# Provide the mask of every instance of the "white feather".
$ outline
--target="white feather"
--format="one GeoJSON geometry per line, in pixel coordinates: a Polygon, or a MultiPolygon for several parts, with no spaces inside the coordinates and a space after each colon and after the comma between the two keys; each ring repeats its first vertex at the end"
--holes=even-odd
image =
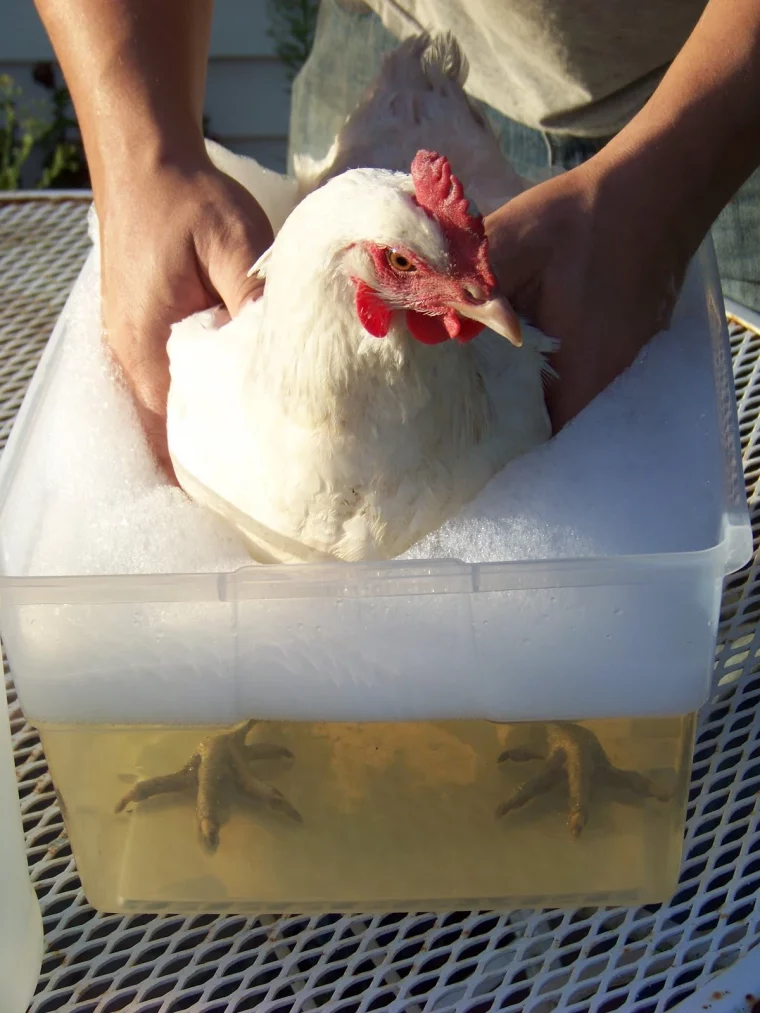
{"type": "Polygon", "coordinates": [[[467,62],[453,36],[446,34],[431,38],[426,35],[411,37],[386,56],[381,71],[365,97],[347,119],[326,156],[320,162],[304,156],[294,158],[294,168],[303,193],[309,192],[326,180],[350,168],[369,167],[407,170],[419,148],[445,153],[455,174],[463,181],[470,197],[483,214],[489,213],[526,188],[526,183],[503,156],[497,139],[484,115],[464,91],[468,70],[467,62]]]}

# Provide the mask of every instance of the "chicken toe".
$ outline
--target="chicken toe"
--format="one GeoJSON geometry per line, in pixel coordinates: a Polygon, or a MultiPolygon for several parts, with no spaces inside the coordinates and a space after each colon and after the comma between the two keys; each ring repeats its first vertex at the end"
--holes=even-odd
{"type": "Polygon", "coordinates": [[[250,799],[270,810],[284,815],[296,822],[301,822],[301,816],[280,791],[256,777],[250,768],[252,761],[292,759],[292,754],[287,748],[267,743],[247,743],[247,738],[257,721],[248,720],[203,740],[188,761],[179,771],[142,779],[135,784],[118,802],[115,810],[118,814],[131,805],[139,803],[157,795],[180,792],[194,793],[198,827],[203,843],[213,853],[219,845],[220,832],[235,789],[250,799]]]}
{"type": "Polygon", "coordinates": [[[541,760],[541,766],[535,774],[519,785],[512,795],[497,807],[495,815],[500,818],[561,783],[566,783],[568,796],[568,827],[573,838],[580,835],[589,818],[592,789],[595,783],[603,783],[615,788],[625,789],[640,797],[668,801],[670,794],[649,777],[637,771],[618,768],[612,763],[595,734],[589,729],[575,723],[553,722],[542,726],[543,748],[521,746],[505,750],[499,757],[497,763],[541,760]]]}

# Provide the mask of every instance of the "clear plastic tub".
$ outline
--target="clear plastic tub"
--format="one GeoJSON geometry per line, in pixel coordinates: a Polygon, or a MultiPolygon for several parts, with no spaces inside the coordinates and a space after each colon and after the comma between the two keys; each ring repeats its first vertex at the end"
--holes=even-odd
{"type": "Polygon", "coordinates": [[[24,577],[19,563],[45,516],[29,517],[16,494],[25,484],[24,452],[30,441],[45,438],[38,423],[56,360],[58,333],[54,335],[19,416],[0,474],[0,623],[24,709],[41,731],[88,898],[100,908],[135,910],[450,906],[454,904],[640,903],[664,898],[676,882],[694,714],[709,691],[723,577],[746,563],[753,547],[742,478],[727,333],[711,250],[699,254],[705,301],[695,339],[712,343],[724,501],[718,538],[693,552],[467,565],[456,561],[245,567],[233,573],[95,577],[24,577]],[[138,778],[167,774],[187,762],[200,742],[250,717],[260,720],[251,737],[276,747],[251,767],[298,809],[302,823],[238,795],[221,801],[228,818],[213,854],[198,837],[191,790],[135,803],[116,813],[120,798],[138,778]],[[613,763],[652,776],[661,798],[645,797],[595,775],[590,820],[582,836],[572,839],[565,825],[568,794],[559,786],[498,820],[494,814],[520,781],[539,772],[541,761],[495,763],[513,735],[529,734],[546,747],[560,722],[581,721],[594,731],[613,763]]]}

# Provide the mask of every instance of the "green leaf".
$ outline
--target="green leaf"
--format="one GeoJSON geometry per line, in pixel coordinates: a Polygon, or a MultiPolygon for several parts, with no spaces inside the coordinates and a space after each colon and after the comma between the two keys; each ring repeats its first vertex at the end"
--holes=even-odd
{"type": "Polygon", "coordinates": [[[268,33],[274,44],[276,53],[287,69],[288,78],[291,82],[307,59],[313,44],[316,27],[318,8],[318,0],[266,0],[270,24],[268,33]]]}
{"type": "Polygon", "coordinates": [[[0,74],[0,190],[17,189],[24,185],[24,174],[30,186],[38,189],[56,186],[87,185],[89,180],[81,136],[69,93],[64,84],[56,85],[57,71],[51,63],[36,66],[32,75],[49,90],[45,101],[27,102],[22,106],[22,91],[8,74],[0,74]],[[39,168],[36,179],[29,179],[31,157],[39,168]]]}

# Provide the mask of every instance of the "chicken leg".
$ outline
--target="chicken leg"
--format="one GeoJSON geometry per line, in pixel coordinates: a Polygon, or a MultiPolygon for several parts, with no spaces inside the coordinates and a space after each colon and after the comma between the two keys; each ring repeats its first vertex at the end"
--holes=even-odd
{"type": "Polygon", "coordinates": [[[292,753],[283,747],[265,743],[247,743],[247,738],[257,721],[248,720],[203,740],[185,765],[178,771],[139,780],[118,802],[115,812],[120,813],[129,806],[161,794],[187,791],[195,794],[197,822],[202,840],[209,851],[214,852],[218,846],[221,825],[224,821],[222,814],[233,788],[272,811],[282,813],[296,822],[302,821],[299,813],[277,789],[256,777],[251,771],[249,765],[252,761],[292,759],[292,753]]]}
{"type": "Polygon", "coordinates": [[[541,766],[535,774],[519,786],[510,797],[497,807],[496,818],[501,818],[511,811],[517,809],[562,781],[566,781],[569,798],[568,824],[572,837],[579,837],[589,818],[591,793],[595,781],[627,790],[642,798],[652,797],[663,802],[670,798],[670,793],[658,785],[650,778],[636,771],[618,768],[612,763],[595,734],[583,726],[568,722],[555,722],[543,724],[544,749],[517,747],[503,751],[496,762],[542,760],[541,766]]]}

